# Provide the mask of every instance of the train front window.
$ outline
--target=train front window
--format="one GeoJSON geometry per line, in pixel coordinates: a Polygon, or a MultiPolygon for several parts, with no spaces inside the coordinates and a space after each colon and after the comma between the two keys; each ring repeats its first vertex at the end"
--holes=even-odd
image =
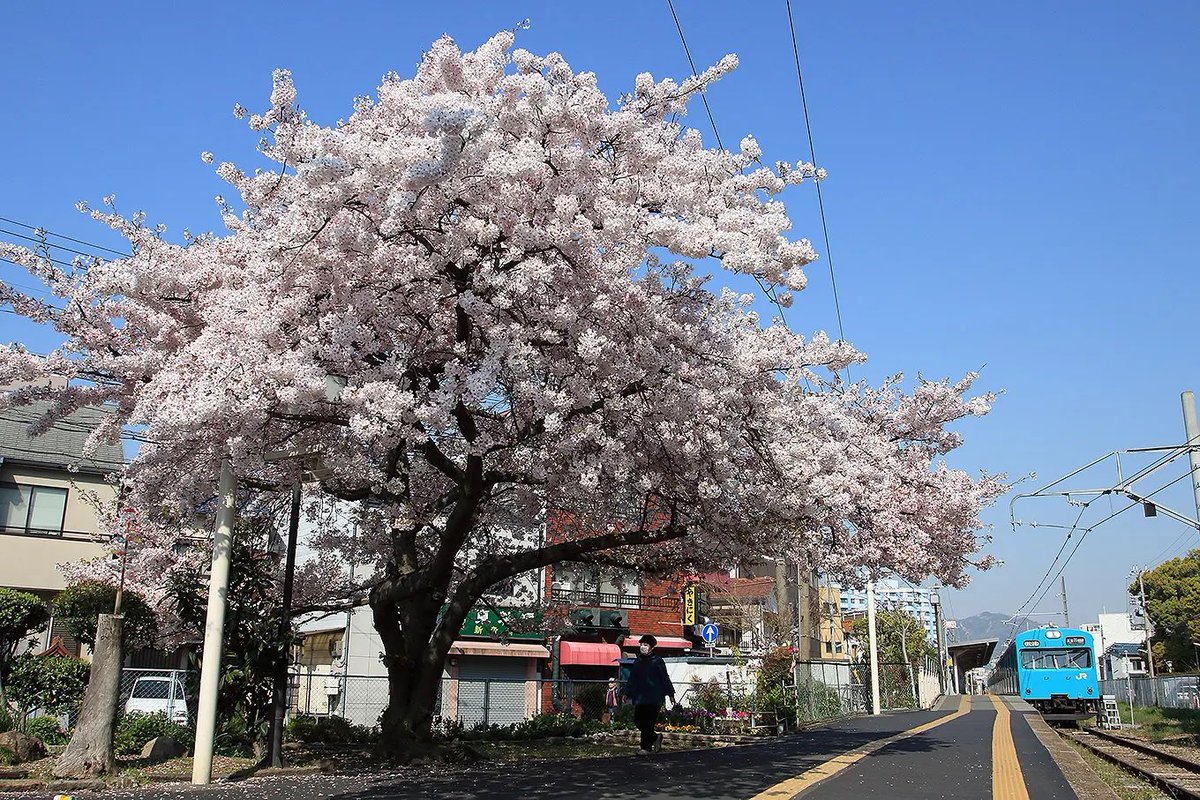
{"type": "Polygon", "coordinates": [[[1026,669],[1083,669],[1092,667],[1091,650],[1087,648],[1072,648],[1070,649],[1023,650],[1021,654],[1022,667],[1026,669]]]}

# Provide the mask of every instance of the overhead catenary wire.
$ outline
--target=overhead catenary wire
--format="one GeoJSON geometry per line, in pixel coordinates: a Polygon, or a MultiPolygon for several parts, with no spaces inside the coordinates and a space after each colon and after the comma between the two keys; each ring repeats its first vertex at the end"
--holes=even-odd
{"type": "MultiPolygon", "coordinates": [[[[1038,606],[1052,587],[1054,583],[1063,572],[1090,532],[1116,517],[1133,508],[1142,506],[1143,501],[1163,491],[1182,480],[1191,476],[1190,470],[1146,495],[1122,508],[1110,514],[1096,523],[1084,529],[1076,544],[1041,594],[1033,605],[1034,607],[1038,606]]],[[[1085,504],[1084,509],[1093,501],[1100,496],[1085,504]]]]}

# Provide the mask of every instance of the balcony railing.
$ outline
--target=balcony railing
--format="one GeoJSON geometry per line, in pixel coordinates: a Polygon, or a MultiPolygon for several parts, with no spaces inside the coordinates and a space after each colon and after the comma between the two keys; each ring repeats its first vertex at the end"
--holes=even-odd
{"type": "Polygon", "coordinates": [[[25,526],[16,526],[0,525],[0,535],[21,536],[44,538],[99,542],[106,541],[108,537],[91,531],[80,531],[55,528],[32,528],[25,526]]]}
{"type": "Polygon", "coordinates": [[[566,589],[554,588],[552,592],[552,600],[583,606],[591,606],[607,608],[671,611],[680,613],[682,601],[679,597],[664,597],[658,598],[594,590],[566,589]]]}

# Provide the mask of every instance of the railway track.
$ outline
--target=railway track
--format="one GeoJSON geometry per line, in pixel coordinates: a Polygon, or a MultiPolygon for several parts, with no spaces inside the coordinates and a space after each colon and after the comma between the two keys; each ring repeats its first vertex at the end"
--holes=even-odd
{"type": "Polygon", "coordinates": [[[1157,786],[1173,797],[1200,800],[1200,762],[1177,756],[1151,744],[1135,741],[1098,730],[1080,730],[1062,729],[1059,734],[1076,742],[1090,751],[1157,786]]]}

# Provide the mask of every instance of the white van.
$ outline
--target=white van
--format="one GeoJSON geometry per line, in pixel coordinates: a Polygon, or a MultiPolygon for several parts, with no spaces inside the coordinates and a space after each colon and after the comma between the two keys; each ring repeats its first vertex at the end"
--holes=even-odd
{"type": "Polygon", "coordinates": [[[124,707],[125,713],[141,713],[145,714],[164,713],[169,721],[182,725],[187,725],[189,720],[187,699],[182,682],[176,677],[168,675],[142,676],[136,678],[124,707]]]}

